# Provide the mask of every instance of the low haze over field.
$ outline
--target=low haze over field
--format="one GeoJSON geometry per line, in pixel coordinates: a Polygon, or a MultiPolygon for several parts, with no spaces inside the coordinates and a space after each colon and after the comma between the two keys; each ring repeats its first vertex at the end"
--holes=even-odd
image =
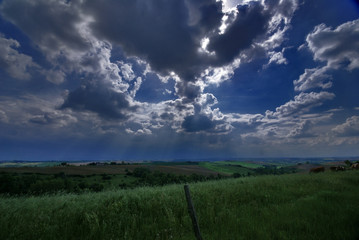
{"type": "Polygon", "coordinates": [[[77,0],[0,0],[0,160],[93,159],[162,159],[223,157],[258,157],[359,156],[359,4],[353,0],[216,0],[111,0],[101,1],[77,0]]]}

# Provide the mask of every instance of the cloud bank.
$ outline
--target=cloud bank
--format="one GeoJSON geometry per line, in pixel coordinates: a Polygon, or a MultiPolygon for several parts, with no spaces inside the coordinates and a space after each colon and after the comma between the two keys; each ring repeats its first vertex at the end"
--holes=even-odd
{"type": "MultiPolygon", "coordinates": [[[[335,125],[328,123],[335,112],[315,112],[335,99],[332,73],[338,70],[355,71],[359,66],[358,46],[359,20],[347,21],[335,27],[329,27],[323,23],[316,26],[307,35],[299,51],[307,50],[317,64],[314,68],[306,68],[293,82],[293,94],[272,108],[254,114],[223,111],[214,90],[226,84],[231,84],[239,69],[260,62],[262,71],[269,71],[274,67],[291,65],[287,52],[295,47],[288,43],[288,36],[292,27],[292,21],[301,4],[296,0],[231,1],[203,0],[187,0],[173,1],[157,0],[139,1],[41,0],[37,1],[15,0],[3,0],[0,6],[0,15],[29,40],[18,40],[10,36],[0,35],[0,65],[10,90],[1,96],[0,117],[4,129],[14,129],[20,124],[28,129],[29,136],[41,128],[56,135],[64,132],[79,139],[85,137],[106,136],[124,147],[135,142],[144,149],[150,149],[151,144],[157,144],[158,148],[166,148],[163,138],[172,146],[184,146],[188,149],[187,141],[201,149],[221,149],[235,155],[243,149],[234,147],[238,144],[251,150],[257,144],[262,144],[268,153],[271,144],[320,144],[339,134],[349,136],[348,130],[356,116],[335,125]],[[327,124],[326,129],[331,129],[332,135],[326,135],[318,124],[327,124]],[[10,95],[16,88],[21,89],[16,97],[10,95]],[[13,109],[13,103],[18,105],[18,112],[13,109]],[[35,84],[40,84],[44,89],[37,89],[35,84]],[[32,46],[30,51],[24,46],[32,46]]],[[[11,130],[3,135],[9,138],[11,130]]]]}

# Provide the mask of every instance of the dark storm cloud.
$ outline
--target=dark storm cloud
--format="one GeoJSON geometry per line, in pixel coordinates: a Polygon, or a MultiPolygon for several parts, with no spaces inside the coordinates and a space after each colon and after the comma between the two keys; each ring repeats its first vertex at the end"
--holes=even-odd
{"type": "Polygon", "coordinates": [[[194,5],[199,7],[198,11],[190,12],[186,1],[168,1],[162,0],[140,1],[136,0],[126,1],[111,1],[88,1],[84,3],[86,13],[94,17],[95,21],[91,24],[91,28],[98,37],[107,39],[120,45],[128,55],[133,55],[141,57],[147,60],[155,71],[166,74],[172,71],[174,71],[182,77],[192,79],[197,72],[198,64],[202,62],[197,50],[200,48],[200,41],[204,33],[220,25],[222,16],[220,3],[213,0],[189,2],[189,5],[194,5]]]}
{"type": "MultiPolygon", "coordinates": [[[[219,27],[222,23],[223,14],[221,3],[213,0],[197,1],[177,1],[151,0],[144,3],[140,1],[116,1],[112,0],[107,2],[89,1],[84,3],[86,14],[93,16],[95,20],[91,24],[91,28],[97,37],[108,40],[121,46],[128,55],[135,55],[146,59],[154,70],[163,74],[167,74],[173,71],[180,76],[183,80],[192,81],[206,68],[210,66],[221,66],[229,63],[243,50],[250,47],[256,38],[267,33],[269,19],[276,14],[273,9],[284,6],[277,1],[268,2],[268,10],[258,2],[253,2],[247,5],[238,6],[238,13],[235,18],[232,13],[227,13],[232,22],[223,34],[219,34],[219,27]],[[208,47],[215,55],[201,52],[201,41],[207,37],[210,41],[208,47]]],[[[293,7],[293,1],[289,1],[289,7],[293,7]]]]}
{"type": "Polygon", "coordinates": [[[48,51],[57,50],[62,47],[70,47],[74,49],[86,49],[87,45],[83,38],[78,34],[78,30],[76,24],[80,23],[81,19],[78,11],[69,4],[63,1],[45,0],[32,1],[14,0],[9,1],[3,1],[0,8],[1,12],[5,18],[17,26],[31,38],[37,44],[48,51]]]}
{"type": "Polygon", "coordinates": [[[176,92],[179,96],[183,96],[187,99],[186,100],[192,101],[200,95],[201,90],[199,86],[192,83],[192,82],[183,81],[181,82],[177,82],[175,86],[176,88],[176,92]]]}
{"type": "MultiPolygon", "coordinates": [[[[68,1],[42,0],[33,2],[21,0],[5,1],[1,5],[1,11],[5,18],[12,22],[28,35],[37,44],[51,56],[51,52],[56,52],[58,60],[71,57],[83,68],[89,67],[94,68],[101,67],[100,60],[93,56],[89,58],[72,56],[72,50],[87,51],[91,48],[91,39],[87,39],[92,34],[99,40],[106,40],[112,45],[121,47],[127,56],[135,56],[145,60],[150,64],[152,70],[165,76],[172,72],[181,77],[180,81],[194,81],[208,67],[217,67],[228,64],[244,50],[248,49],[258,37],[266,35],[271,18],[277,14],[285,16],[293,12],[294,0],[281,1],[275,0],[265,2],[266,6],[259,2],[252,2],[246,5],[237,6],[238,13],[223,13],[222,2],[214,0],[199,0],[193,1],[185,0],[177,1],[155,0],[142,1],[138,0],[129,0],[117,1],[113,0],[101,1],[68,1]],[[201,50],[202,42],[205,38],[209,39],[208,48],[214,55],[201,50]],[[224,15],[227,15],[227,29],[220,35],[220,28],[224,15]],[[60,56],[64,48],[64,56],[60,56]]],[[[187,83],[177,84],[178,96],[192,100],[201,93],[199,88],[187,83]]]]}
{"type": "Polygon", "coordinates": [[[81,111],[93,111],[103,118],[116,119],[125,119],[130,112],[135,110],[131,103],[142,82],[142,78],[137,78],[133,93],[130,93],[127,81],[132,81],[135,77],[133,70],[125,63],[127,58],[133,56],[150,65],[150,70],[168,77],[170,73],[176,82],[175,87],[177,98],[174,102],[176,111],[182,113],[175,119],[183,121],[182,128],[189,132],[204,131],[218,128],[219,122],[211,120],[211,105],[205,112],[203,103],[198,103],[206,84],[195,78],[202,78],[201,73],[210,67],[219,67],[229,64],[244,51],[269,38],[274,31],[271,27],[271,19],[278,14],[287,17],[293,12],[294,0],[281,1],[277,0],[254,2],[237,7],[237,12],[225,13],[222,8],[222,2],[214,0],[180,0],[176,1],[158,0],[124,0],[120,1],[110,0],[105,1],[77,0],[70,1],[52,0],[27,1],[23,0],[4,0],[1,6],[1,12],[5,18],[15,24],[37,44],[44,53],[52,59],[51,63],[56,66],[71,65],[60,69],[76,77],[84,75],[83,86],[72,91],[67,95],[61,109],[69,108],[81,111]],[[122,58],[116,58],[111,55],[117,47],[124,52],[122,58]],[[203,42],[206,38],[209,42],[207,49],[203,49],[203,42]],[[197,107],[195,115],[189,116],[194,113],[187,110],[197,107]],[[226,14],[228,19],[225,24],[221,21],[226,14]],[[228,25],[226,29],[220,28],[221,24],[228,25]],[[284,3],[289,4],[286,8],[284,3]]]}
{"type": "Polygon", "coordinates": [[[229,27],[225,33],[221,35],[217,35],[210,39],[210,42],[208,46],[208,50],[216,52],[216,57],[219,65],[231,62],[240,52],[242,50],[249,48],[255,38],[261,34],[264,34],[267,27],[267,25],[270,15],[266,12],[265,12],[263,7],[260,3],[256,2],[248,5],[237,6],[238,13],[235,20],[229,27]]]}
{"type": "Polygon", "coordinates": [[[187,116],[182,124],[182,128],[186,131],[188,132],[192,132],[207,131],[213,129],[215,125],[207,116],[199,114],[195,115],[193,115],[187,116]]]}
{"type": "Polygon", "coordinates": [[[175,116],[173,113],[171,113],[165,112],[161,114],[160,117],[161,119],[166,120],[173,120],[175,116]]]}
{"type": "MultiPolygon", "coordinates": [[[[213,1],[208,4],[202,5],[203,1],[193,1],[192,3],[196,2],[199,6],[199,11],[201,18],[200,16],[199,24],[202,28],[201,30],[204,32],[212,31],[214,29],[219,26],[220,21],[223,16],[223,15],[220,2],[216,2],[216,3],[213,1]]],[[[190,5],[189,1],[186,2],[190,5]]]]}
{"type": "Polygon", "coordinates": [[[126,119],[128,111],[135,110],[135,107],[131,107],[129,102],[125,94],[117,92],[107,87],[96,84],[87,84],[69,93],[65,101],[61,107],[61,109],[70,108],[75,110],[86,111],[91,111],[96,113],[100,116],[106,119],[126,119]]]}

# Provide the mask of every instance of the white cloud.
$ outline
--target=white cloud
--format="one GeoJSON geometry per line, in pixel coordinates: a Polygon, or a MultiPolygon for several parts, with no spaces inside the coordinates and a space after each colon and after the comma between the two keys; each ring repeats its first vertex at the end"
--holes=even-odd
{"type": "Polygon", "coordinates": [[[307,112],[312,108],[318,106],[322,105],[324,101],[333,99],[336,96],[332,93],[327,92],[323,92],[315,93],[316,92],[305,93],[301,92],[300,94],[295,96],[293,101],[291,100],[283,105],[277,107],[275,112],[271,111],[266,111],[266,115],[268,118],[277,117],[283,117],[300,114],[307,112]]]}
{"type": "Polygon", "coordinates": [[[270,57],[270,59],[267,65],[264,66],[267,66],[273,63],[274,64],[279,64],[277,65],[284,64],[288,64],[288,63],[287,59],[283,56],[283,54],[284,48],[282,52],[276,52],[272,51],[268,53],[269,57],[270,57]]]}
{"type": "Polygon", "coordinates": [[[310,89],[317,88],[327,89],[331,87],[332,87],[332,79],[331,75],[327,74],[328,68],[326,65],[325,67],[309,69],[305,69],[305,72],[301,75],[300,76],[298,80],[294,80],[295,91],[305,91],[310,89]]]}
{"type": "Polygon", "coordinates": [[[338,135],[338,136],[347,137],[359,136],[359,116],[353,116],[346,119],[345,123],[336,126],[336,127],[332,129],[334,133],[338,135]]]}
{"type": "Polygon", "coordinates": [[[152,133],[153,132],[149,129],[145,128],[144,129],[140,129],[135,132],[135,135],[151,135],[152,133]]]}
{"type": "Polygon", "coordinates": [[[359,38],[359,19],[356,20],[347,22],[341,25],[334,29],[328,27],[324,24],[319,25],[315,27],[314,31],[308,35],[306,40],[308,44],[309,49],[314,53],[314,59],[322,61],[327,62],[329,67],[334,68],[341,67],[347,60],[348,64],[344,65],[348,70],[352,70],[359,67],[359,48],[358,44],[359,38]]]}
{"type": "Polygon", "coordinates": [[[122,63],[120,66],[122,76],[123,76],[125,80],[130,81],[132,81],[136,76],[133,70],[132,71],[132,66],[130,64],[122,63]]]}
{"type": "Polygon", "coordinates": [[[4,112],[6,111],[0,110],[0,122],[7,123],[9,120],[6,113],[4,112]]]}
{"type": "Polygon", "coordinates": [[[296,126],[292,129],[288,135],[288,137],[297,138],[315,137],[315,135],[312,128],[313,127],[313,123],[311,121],[307,120],[301,122],[296,126]]]}
{"type": "Polygon", "coordinates": [[[140,88],[142,83],[142,79],[141,77],[137,77],[135,81],[134,80],[134,85],[132,91],[131,89],[130,94],[133,98],[135,97],[137,92],[140,88]]]}
{"type": "Polygon", "coordinates": [[[52,96],[51,98],[47,97],[40,97],[32,95],[23,95],[16,98],[6,97],[1,97],[0,100],[1,105],[0,110],[0,114],[4,112],[3,116],[5,116],[9,123],[15,126],[20,128],[27,127],[31,128],[31,125],[35,124],[41,126],[45,129],[50,128],[62,128],[70,125],[77,122],[77,119],[71,112],[67,111],[55,110],[59,104],[62,100],[61,98],[52,96]]]}
{"type": "Polygon", "coordinates": [[[44,70],[43,73],[46,77],[46,79],[50,82],[54,83],[55,84],[59,84],[64,82],[65,80],[66,75],[63,71],[59,70],[44,70]]]}
{"type": "Polygon", "coordinates": [[[128,128],[127,129],[126,127],[125,132],[129,134],[134,134],[134,131],[128,128]]]}
{"type": "Polygon", "coordinates": [[[225,66],[219,67],[209,67],[207,68],[202,72],[200,77],[206,85],[210,85],[210,84],[218,86],[223,82],[230,79],[234,74],[234,70],[240,66],[241,60],[240,58],[236,58],[232,63],[225,66]]]}
{"type": "MultiPolygon", "coordinates": [[[[319,87],[324,89],[329,88],[332,86],[331,76],[327,73],[332,70],[345,69],[349,71],[359,68],[359,45],[357,44],[359,41],[359,19],[347,22],[334,29],[323,24],[316,26],[313,31],[307,36],[306,40],[308,49],[312,52],[315,60],[327,63],[324,67],[319,67],[311,69],[306,69],[304,74],[301,75],[299,79],[294,81],[295,89],[297,91],[306,91],[306,90],[319,87]]],[[[303,44],[299,49],[304,49],[303,44]]]]}
{"type": "Polygon", "coordinates": [[[196,100],[196,103],[200,105],[203,108],[201,109],[209,108],[218,103],[218,101],[216,97],[213,94],[209,93],[203,93],[205,94],[201,94],[196,100]]]}

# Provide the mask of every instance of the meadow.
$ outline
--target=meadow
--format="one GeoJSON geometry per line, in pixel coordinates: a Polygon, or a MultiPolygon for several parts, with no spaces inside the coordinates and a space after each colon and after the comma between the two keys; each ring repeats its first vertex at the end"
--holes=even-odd
{"type": "MultiPolygon", "coordinates": [[[[203,239],[351,239],[359,239],[359,171],[354,171],[328,172],[316,174],[286,174],[236,178],[190,184],[191,194],[196,210],[203,239]]],[[[193,233],[182,184],[159,187],[143,187],[130,190],[111,190],[95,193],[71,194],[58,193],[53,195],[35,196],[0,197],[0,239],[195,239],[193,233]]]]}

